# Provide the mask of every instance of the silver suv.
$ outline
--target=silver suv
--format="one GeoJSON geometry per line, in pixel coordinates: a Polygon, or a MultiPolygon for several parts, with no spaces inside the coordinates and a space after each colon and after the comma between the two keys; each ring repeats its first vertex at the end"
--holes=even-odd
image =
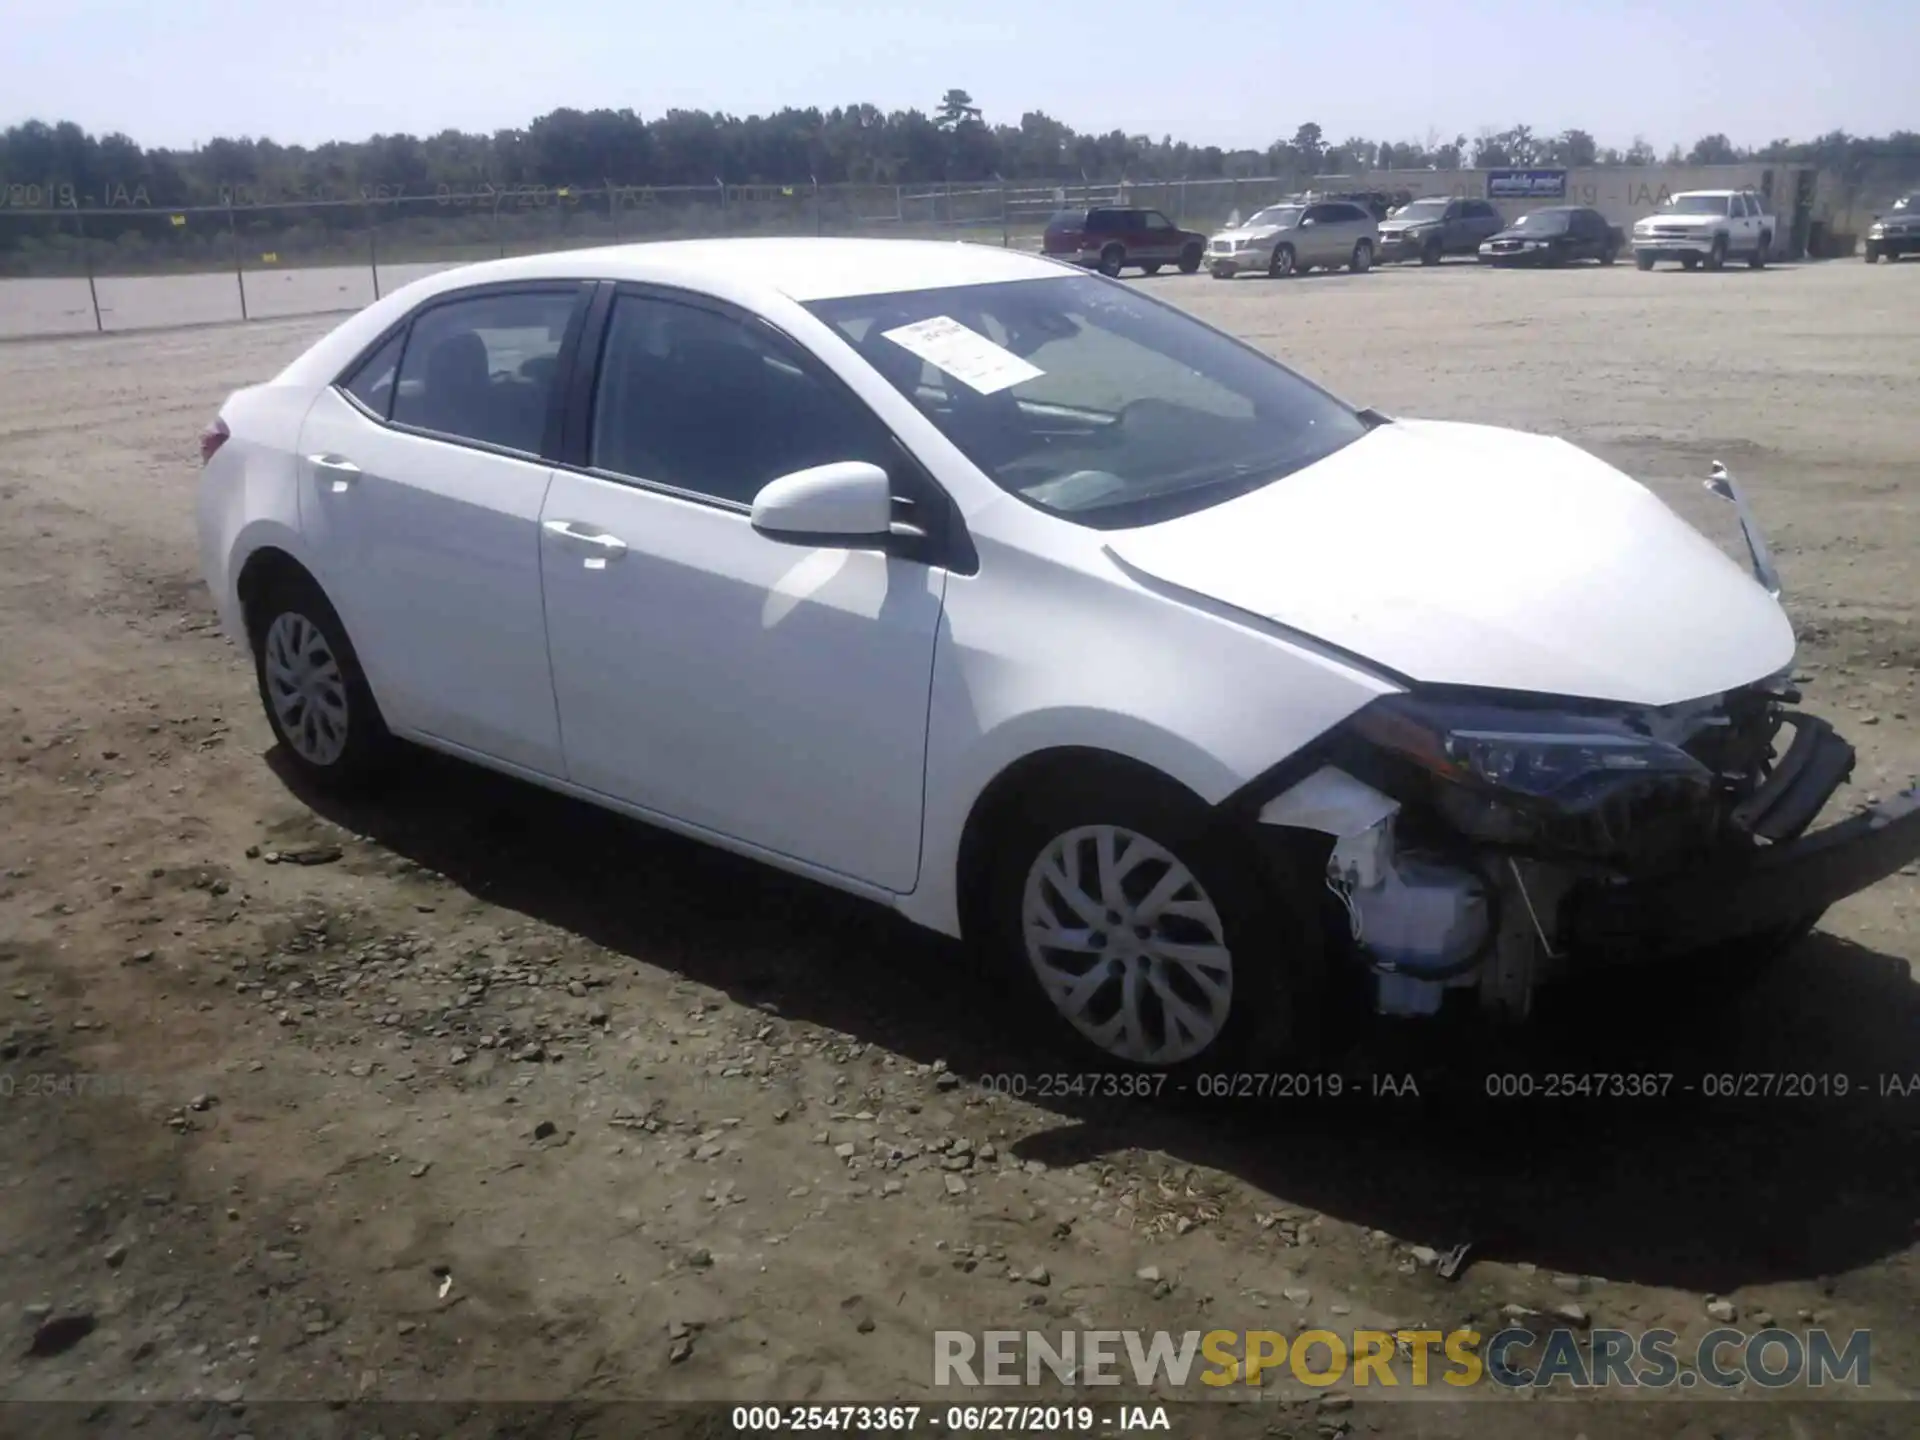
{"type": "Polygon", "coordinates": [[[1246,271],[1262,271],[1276,278],[1317,268],[1348,268],[1357,273],[1370,269],[1379,247],[1379,227],[1371,212],[1358,203],[1343,200],[1286,201],[1260,210],[1243,223],[1213,235],[1209,241],[1206,260],[1213,277],[1224,280],[1246,271]]]}

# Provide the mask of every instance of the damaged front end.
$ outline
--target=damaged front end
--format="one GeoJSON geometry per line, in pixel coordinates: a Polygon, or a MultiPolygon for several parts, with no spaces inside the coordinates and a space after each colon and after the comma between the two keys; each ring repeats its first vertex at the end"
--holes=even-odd
{"type": "MultiPolygon", "coordinates": [[[[1675,707],[1637,707],[1438,688],[1389,695],[1365,707],[1319,747],[1301,777],[1259,809],[1260,824],[1316,831],[1332,838],[1325,881],[1347,915],[1354,955],[1372,974],[1375,1010],[1395,1016],[1435,1015],[1450,991],[1470,991],[1497,1019],[1525,1019],[1540,985],[1564,973],[1610,962],[1676,959],[1732,941],[1802,934],[1829,905],[1884,878],[1920,856],[1920,787],[1811,835],[1808,828],[1854,769],[1854,751],[1826,722],[1796,709],[1799,698],[1784,673],[1739,689],[1675,707]]],[[[1716,467],[1714,488],[1737,504],[1757,578],[1777,594],[1771,559],[1737,487],[1716,467]]]]}

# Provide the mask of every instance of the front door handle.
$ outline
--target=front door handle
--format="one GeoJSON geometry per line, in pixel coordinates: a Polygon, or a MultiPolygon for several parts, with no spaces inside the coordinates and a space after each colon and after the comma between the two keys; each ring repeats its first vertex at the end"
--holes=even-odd
{"type": "Polygon", "coordinates": [[[583,562],[585,568],[600,569],[610,562],[623,558],[628,550],[627,544],[617,537],[570,520],[548,520],[543,523],[543,529],[554,537],[590,551],[583,562]]]}
{"type": "Polygon", "coordinates": [[[360,467],[350,460],[337,454],[327,453],[308,456],[309,462],[319,474],[330,481],[330,488],[333,493],[345,492],[361,474],[360,467]]]}

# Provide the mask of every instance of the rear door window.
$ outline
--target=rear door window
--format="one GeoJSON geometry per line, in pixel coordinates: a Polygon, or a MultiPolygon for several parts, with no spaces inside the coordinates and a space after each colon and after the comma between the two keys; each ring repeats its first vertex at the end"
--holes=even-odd
{"type": "Polygon", "coordinates": [[[561,290],[491,293],[434,305],[414,319],[402,361],[391,414],[393,422],[446,436],[534,455],[540,454],[553,399],[558,356],[579,295],[578,286],[561,290]]]}

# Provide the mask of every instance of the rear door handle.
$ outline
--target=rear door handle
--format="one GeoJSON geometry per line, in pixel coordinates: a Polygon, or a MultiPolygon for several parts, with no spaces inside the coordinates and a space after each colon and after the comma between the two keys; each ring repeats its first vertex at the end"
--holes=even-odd
{"type": "Polygon", "coordinates": [[[337,454],[327,453],[309,456],[309,462],[319,474],[330,481],[330,488],[333,493],[345,492],[362,472],[354,462],[337,454]]]}
{"type": "Polygon", "coordinates": [[[628,545],[618,537],[569,520],[548,520],[543,523],[543,529],[554,537],[590,552],[583,561],[585,568],[597,569],[626,556],[628,545]]]}

